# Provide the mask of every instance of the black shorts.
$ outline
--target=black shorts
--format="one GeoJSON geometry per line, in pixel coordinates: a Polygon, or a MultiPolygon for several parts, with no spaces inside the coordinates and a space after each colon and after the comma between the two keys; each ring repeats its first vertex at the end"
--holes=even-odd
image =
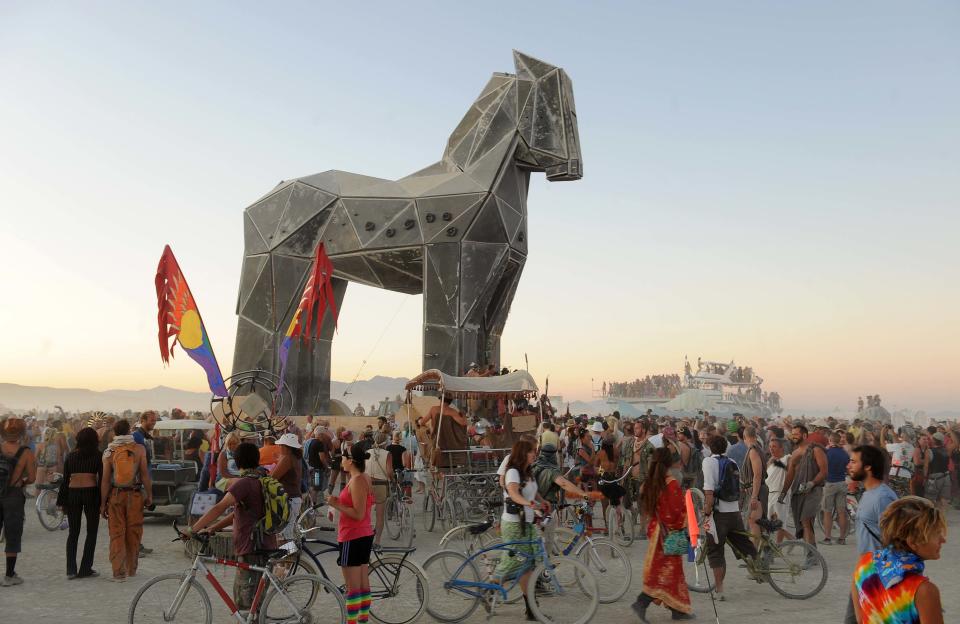
{"type": "Polygon", "coordinates": [[[339,553],[337,563],[338,567],[353,567],[369,564],[374,536],[370,535],[345,542],[338,542],[339,553]]]}

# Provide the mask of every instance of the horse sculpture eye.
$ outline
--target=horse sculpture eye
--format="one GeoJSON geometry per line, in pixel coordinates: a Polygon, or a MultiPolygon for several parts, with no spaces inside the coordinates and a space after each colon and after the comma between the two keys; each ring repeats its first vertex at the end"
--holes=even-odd
{"type": "Polygon", "coordinates": [[[385,233],[386,237],[390,238],[394,236],[396,232],[396,230],[392,228],[388,228],[385,233]]]}
{"type": "Polygon", "coordinates": [[[449,227],[446,231],[448,237],[453,237],[457,235],[458,231],[457,227],[449,227]]]}
{"type": "Polygon", "coordinates": [[[404,228],[408,230],[409,230],[415,227],[416,222],[412,219],[409,219],[404,222],[404,228]]]}
{"type": "Polygon", "coordinates": [[[431,213],[427,213],[425,217],[426,222],[429,223],[433,223],[436,219],[435,215],[431,213]]]}

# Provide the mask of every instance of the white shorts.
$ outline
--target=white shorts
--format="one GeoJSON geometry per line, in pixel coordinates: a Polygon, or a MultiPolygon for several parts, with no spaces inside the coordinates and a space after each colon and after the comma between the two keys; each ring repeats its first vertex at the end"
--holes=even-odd
{"type": "Polygon", "coordinates": [[[781,492],[769,492],[767,515],[768,519],[778,519],[783,522],[785,528],[790,516],[790,497],[788,493],[784,503],[778,503],[777,498],[781,492]]]}

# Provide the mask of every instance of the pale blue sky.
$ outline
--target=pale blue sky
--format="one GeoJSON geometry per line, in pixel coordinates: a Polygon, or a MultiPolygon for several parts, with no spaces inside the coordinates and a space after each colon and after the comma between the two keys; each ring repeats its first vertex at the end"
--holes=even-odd
{"type": "MultiPolygon", "coordinates": [[[[152,275],[164,243],[172,244],[196,296],[226,374],[232,359],[236,290],[242,252],[241,210],[281,180],[334,168],[388,178],[398,178],[438,159],[448,135],[493,71],[512,71],[512,47],[565,68],[574,82],[585,174],[580,182],[551,184],[536,175],[530,190],[530,256],[504,339],[504,364],[520,367],[525,351],[539,380],[551,375],[551,390],[586,399],[591,381],[679,371],[684,354],[753,365],[790,407],[853,405],[857,395],[878,392],[895,405],[940,409],[951,406],[960,333],[957,329],[960,215],[960,5],[954,2],[386,3],[4,3],[0,7],[0,247],[7,258],[0,270],[5,293],[0,381],[99,388],[165,385],[202,389],[202,372],[184,357],[163,370],[157,352],[152,275]]],[[[347,296],[335,349],[334,377],[350,380],[405,296],[353,286],[347,296]]],[[[420,298],[409,298],[361,374],[414,375],[420,364],[420,298]]]]}

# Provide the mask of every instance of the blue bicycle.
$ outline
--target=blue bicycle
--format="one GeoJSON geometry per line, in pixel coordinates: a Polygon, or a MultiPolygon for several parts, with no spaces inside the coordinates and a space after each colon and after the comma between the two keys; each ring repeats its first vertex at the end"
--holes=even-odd
{"type": "Polygon", "coordinates": [[[548,555],[543,536],[535,540],[500,543],[481,549],[468,557],[458,551],[444,550],[436,552],[424,562],[423,567],[430,584],[427,611],[433,618],[446,623],[455,623],[467,619],[482,604],[491,617],[498,605],[507,602],[509,592],[518,586],[521,576],[532,570],[528,587],[530,609],[538,620],[545,624],[587,624],[596,612],[599,601],[599,593],[596,578],[590,568],[574,558],[548,555]],[[521,565],[502,583],[492,582],[493,562],[503,557],[522,557],[521,565]],[[518,550],[520,546],[533,547],[533,554],[518,550]],[[487,556],[493,551],[503,551],[494,556],[487,556]]]}

